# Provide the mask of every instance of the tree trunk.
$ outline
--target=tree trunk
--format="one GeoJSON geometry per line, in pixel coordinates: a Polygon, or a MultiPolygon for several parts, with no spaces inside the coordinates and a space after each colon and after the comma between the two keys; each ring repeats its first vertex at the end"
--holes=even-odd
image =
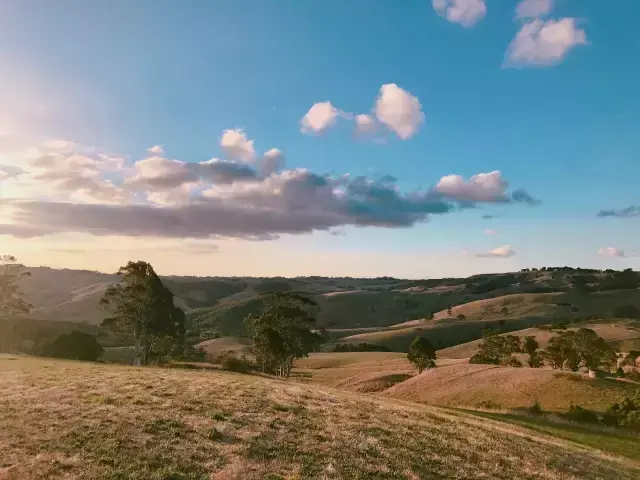
{"type": "Polygon", "coordinates": [[[141,366],[141,346],[140,335],[136,333],[135,337],[134,354],[134,359],[133,364],[138,367],[141,366]]]}

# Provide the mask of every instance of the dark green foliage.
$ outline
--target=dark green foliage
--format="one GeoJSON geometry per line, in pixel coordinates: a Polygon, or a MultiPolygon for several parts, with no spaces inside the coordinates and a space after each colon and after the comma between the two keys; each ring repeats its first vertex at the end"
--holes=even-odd
{"type": "Polygon", "coordinates": [[[534,352],[529,356],[528,361],[528,366],[531,368],[541,368],[544,364],[544,359],[543,355],[539,352],[534,352]]]}
{"type": "Polygon", "coordinates": [[[173,295],[157,275],[149,263],[141,262],[131,262],[119,269],[118,274],[121,278],[120,283],[109,286],[99,304],[113,315],[103,320],[103,325],[116,331],[126,332],[133,335],[135,347],[135,364],[146,364],[153,359],[158,359],[169,354],[176,345],[183,343],[185,331],[185,313],[173,305],[173,295]]]}
{"type": "Polygon", "coordinates": [[[238,357],[232,352],[225,352],[216,359],[216,363],[219,363],[223,369],[234,372],[239,373],[244,373],[248,372],[252,367],[245,357],[238,357]]]}
{"type": "Polygon", "coordinates": [[[523,343],[523,352],[529,354],[529,355],[533,355],[539,347],[539,344],[536,339],[535,336],[526,336],[523,343]]]}
{"type": "Polygon", "coordinates": [[[571,421],[578,423],[586,423],[595,424],[599,423],[598,415],[594,412],[577,405],[572,404],[569,409],[564,415],[564,417],[571,421]]]}
{"type": "Polygon", "coordinates": [[[34,347],[34,354],[44,356],[57,358],[87,361],[97,361],[104,351],[97,341],[95,336],[76,330],[60,335],[55,340],[38,345],[34,347]]]}
{"type": "Polygon", "coordinates": [[[634,305],[627,304],[629,305],[621,305],[615,308],[614,313],[613,311],[613,316],[617,318],[640,319],[640,309],[634,305]]]}
{"type": "Polygon", "coordinates": [[[452,307],[450,306],[449,305],[447,309],[447,313],[450,317],[452,314],[452,307]]]}
{"type": "Polygon", "coordinates": [[[542,408],[539,402],[536,400],[534,404],[530,407],[528,408],[528,412],[533,415],[541,415],[544,413],[542,408]]]}
{"type": "Polygon", "coordinates": [[[343,343],[341,344],[327,344],[322,347],[320,351],[327,352],[390,352],[391,350],[387,347],[381,345],[366,343],[359,343],[355,344],[351,343],[343,343]]]}
{"type": "Polygon", "coordinates": [[[625,376],[624,370],[620,367],[619,366],[616,370],[615,375],[616,378],[624,378],[625,376]]]}
{"type": "Polygon", "coordinates": [[[303,296],[293,293],[275,293],[264,296],[265,304],[260,315],[250,314],[245,321],[247,329],[253,342],[252,349],[258,363],[265,372],[288,377],[295,359],[306,357],[322,343],[322,336],[315,332],[316,322],[312,312],[317,306],[315,302],[303,296]]]}
{"type": "Polygon", "coordinates": [[[186,345],[178,345],[176,349],[175,346],[171,356],[173,358],[171,359],[176,361],[191,362],[205,362],[207,359],[207,354],[202,348],[196,347],[192,345],[184,344],[186,345]]]}
{"type": "Polygon", "coordinates": [[[435,368],[436,353],[436,349],[426,337],[416,337],[411,344],[407,356],[408,360],[417,367],[419,373],[426,369],[435,368]]]}
{"type": "Polygon", "coordinates": [[[551,367],[555,369],[566,368],[570,370],[575,371],[582,366],[595,370],[601,367],[609,368],[612,363],[616,361],[616,354],[614,349],[609,345],[591,329],[582,328],[576,331],[566,331],[556,336],[552,337],[547,348],[544,352],[544,358],[551,367]]]}
{"type": "Polygon", "coordinates": [[[618,271],[612,273],[600,283],[599,288],[601,290],[633,289],[640,287],[640,279],[637,273],[630,268],[623,271],[618,271]]]}
{"type": "Polygon", "coordinates": [[[477,354],[470,358],[470,363],[479,364],[490,364],[510,366],[521,366],[520,362],[511,355],[522,351],[521,342],[519,337],[511,335],[495,335],[486,337],[480,346],[477,354]]]}
{"type": "Polygon", "coordinates": [[[638,390],[634,396],[627,396],[621,401],[613,404],[606,410],[602,420],[605,425],[631,429],[640,431],[640,390],[638,390]]]}

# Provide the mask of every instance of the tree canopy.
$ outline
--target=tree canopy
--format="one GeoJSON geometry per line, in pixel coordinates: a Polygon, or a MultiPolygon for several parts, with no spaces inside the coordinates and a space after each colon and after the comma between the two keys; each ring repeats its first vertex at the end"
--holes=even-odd
{"type": "Polygon", "coordinates": [[[295,359],[306,357],[322,342],[322,336],[315,331],[316,321],[312,311],[318,306],[314,301],[298,294],[288,292],[263,294],[264,304],[260,314],[250,314],[245,320],[247,329],[253,342],[252,351],[263,372],[270,373],[285,377],[289,376],[295,359]]]}
{"type": "Polygon", "coordinates": [[[147,364],[151,357],[165,355],[177,346],[182,345],[185,329],[185,313],[173,305],[173,294],[166,288],[149,263],[139,261],[129,263],[119,269],[120,282],[109,287],[100,301],[100,305],[112,314],[103,321],[103,325],[117,331],[133,334],[135,343],[134,355],[136,364],[147,364]]]}
{"type": "Polygon", "coordinates": [[[549,344],[544,352],[544,356],[548,363],[555,369],[566,368],[575,372],[580,367],[586,367],[591,370],[595,370],[601,367],[609,369],[612,363],[616,362],[616,351],[609,345],[591,329],[582,328],[576,331],[569,330],[551,338],[549,344]]]}
{"type": "Polygon", "coordinates": [[[96,361],[104,351],[95,336],[78,330],[74,330],[70,332],[62,334],[53,340],[42,345],[38,354],[45,356],[59,358],[86,361],[96,361]]]}
{"type": "Polygon", "coordinates": [[[408,360],[417,367],[419,374],[426,369],[436,368],[435,359],[436,361],[436,349],[426,337],[416,337],[411,344],[407,356],[408,360]]]}
{"type": "Polygon", "coordinates": [[[470,363],[519,366],[518,360],[511,356],[515,353],[518,353],[522,351],[521,341],[519,337],[511,335],[495,335],[486,337],[481,345],[477,354],[471,357],[470,363]]]}
{"type": "Polygon", "coordinates": [[[23,266],[17,263],[16,258],[10,255],[0,255],[0,283],[0,320],[13,315],[28,313],[31,307],[29,303],[24,300],[22,292],[19,285],[19,281],[24,277],[30,275],[30,272],[25,271],[23,266]]]}

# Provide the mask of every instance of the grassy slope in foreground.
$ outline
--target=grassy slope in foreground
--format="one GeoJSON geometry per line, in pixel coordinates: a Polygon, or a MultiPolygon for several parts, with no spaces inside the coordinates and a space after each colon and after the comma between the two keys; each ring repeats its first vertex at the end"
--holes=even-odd
{"type": "Polygon", "coordinates": [[[516,427],[423,406],[252,376],[221,373],[155,369],[18,358],[13,360],[0,356],[0,475],[6,479],[44,478],[169,479],[345,478],[390,479],[447,478],[535,479],[540,478],[602,478],[633,479],[639,476],[638,464],[516,427]]]}

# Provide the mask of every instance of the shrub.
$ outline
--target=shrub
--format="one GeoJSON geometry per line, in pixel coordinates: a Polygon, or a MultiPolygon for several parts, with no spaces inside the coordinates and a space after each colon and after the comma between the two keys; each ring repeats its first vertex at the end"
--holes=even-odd
{"type": "Polygon", "coordinates": [[[104,351],[97,341],[95,336],[78,330],[74,330],[70,332],[60,335],[54,340],[36,346],[33,353],[44,356],[67,359],[86,361],[97,361],[104,351]]]}
{"type": "Polygon", "coordinates": [[[245,373],[249,371],[250,365],[246,358],[239,358],[231,352],[226,352],[219,357],[218,357],[217,361],[225,371],[226,370],[232,371],[238,373],[245,373]]]}
{"type": "Polygon", "coordinates": [[[605,412],[603,419],[604,424],[617,427],[627,428],[640,431],[640,390],[633,396],[627,396],[622,401],[612,404],[605,412]]]}
{"type": "Polygon", "coordinates": [[[625,377],[625,373],[622,367],[618,367],[615,373],[615,377],[618,378],[623,378],[625,377]]]}
{"type": "Polygon", "coordinates": [[[572,421],[580,423],[588,423],[595,424],[599,423],[598,415],[594,412],[577,405],[572,404],[569,409],[565,415],[566,418],[572,421]]]}
{"type": "Polygon", "coordinates": [[[544,413],[542,408],[539,402],[536,400],[534,404],[530,407],[528,408],[528,412],[533,415],[540,415],[544,413]]]}

